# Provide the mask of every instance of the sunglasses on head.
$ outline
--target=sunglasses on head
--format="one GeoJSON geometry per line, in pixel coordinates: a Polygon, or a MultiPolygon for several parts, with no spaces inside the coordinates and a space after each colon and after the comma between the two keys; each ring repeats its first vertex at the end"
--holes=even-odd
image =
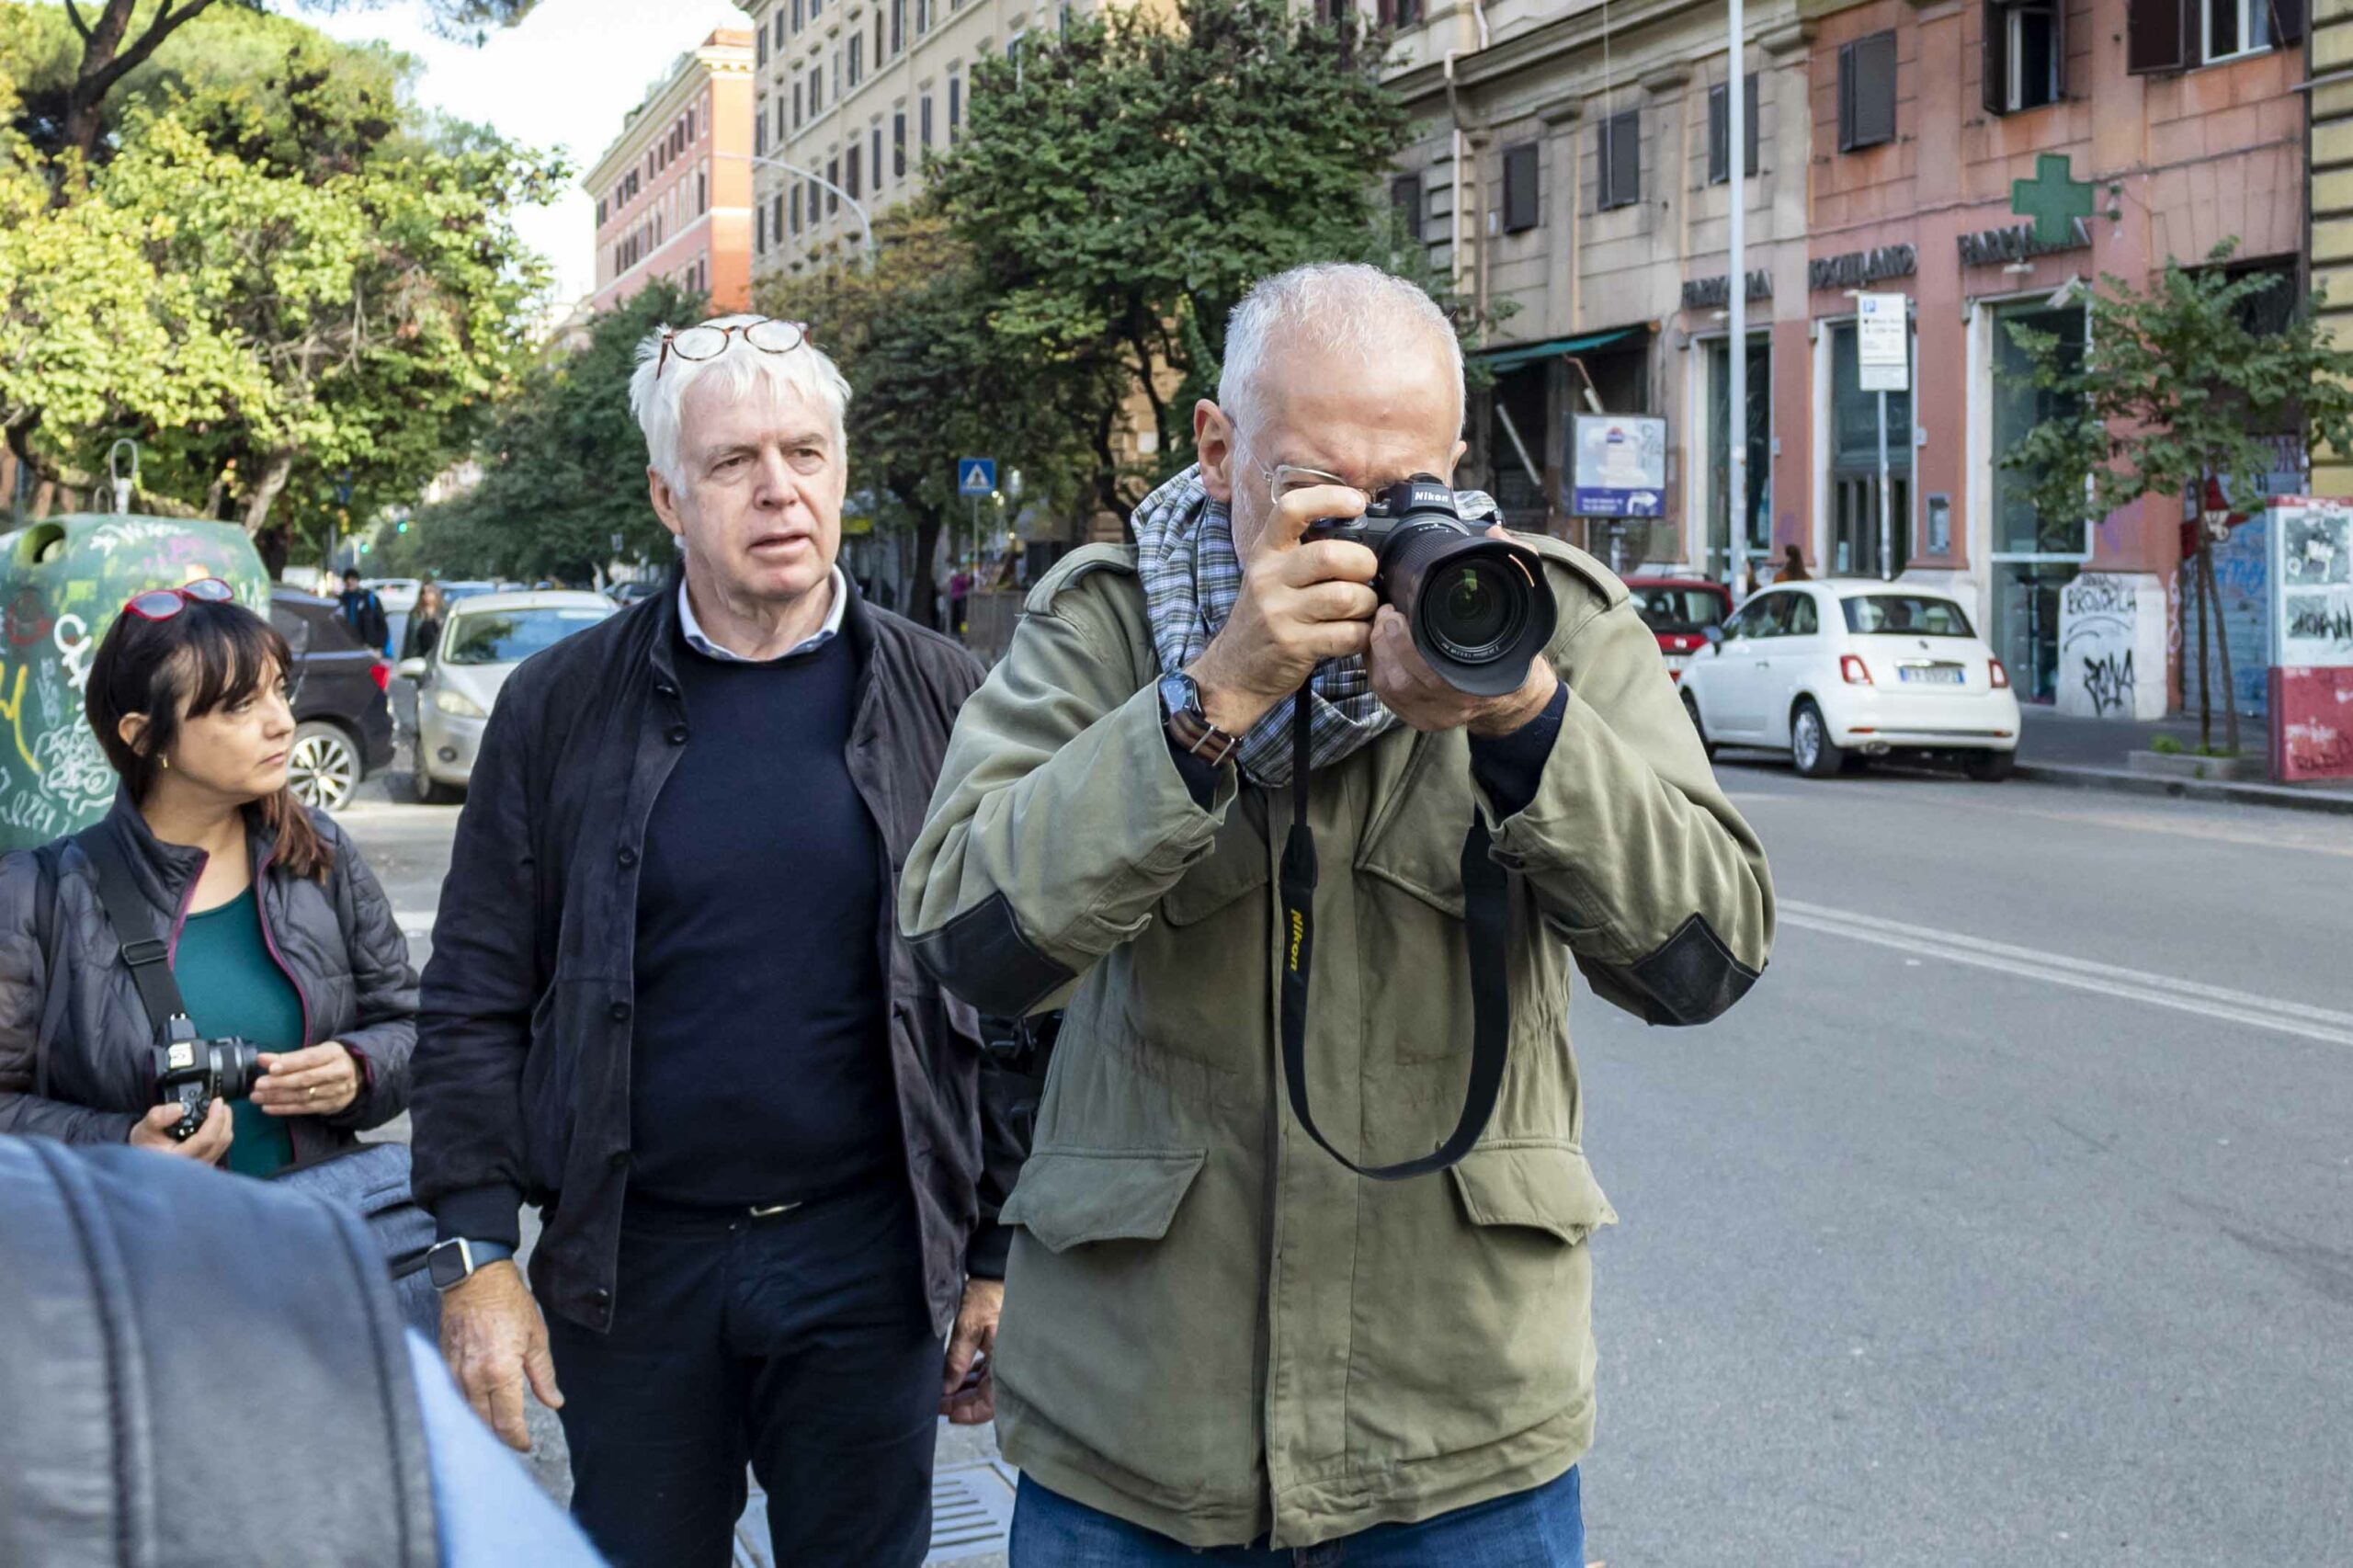
{"type": "Polygon", "coordinates": [[[216,577],[208,577],[180,586],[148,590],[134,596],[126,602],[125,610],[149,621],[164,621],[178,615],[188,602],[228,603],[234,599],[234,588],[228,583],[216,577]]]}

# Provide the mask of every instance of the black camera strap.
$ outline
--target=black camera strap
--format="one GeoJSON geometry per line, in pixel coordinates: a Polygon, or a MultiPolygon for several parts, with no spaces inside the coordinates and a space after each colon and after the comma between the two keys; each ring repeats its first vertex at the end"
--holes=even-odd
{"type": "Polygon", "coordinates": [[[169,942],[154,934],[152,906],[140,890],[128,861],[108,825],[103,822],[74,836],[96,870],[99,901],[115,933],[159,1042],[167,1038],[170,1020],[186,1015],[186,1004],[169,963],[169,942]]]}
{"type": "Polygon", "coordinates": [[[1293,699],[1292,818],[1280,865],[1280,892],[1285,926],[1280,1026],[1282,1064],[1292,1114],[1314,1142],[1349,1170],[1372,1180],[1398,1180],[1439,1171],[1457,1164],[1483,1135],[1495,1108],[1507,1063],[1510,1009],[1506,971],[1509,911],[1507,874],[1490,858],[1490,835],[1475,812],[1462,848],[1461,869],[1472,994],[1472,1055],[1465,1097],[1458,1124],[1432,1153],[1397,1164],[1367,1168],[1336,1150],[1317,1127],[1309,1108],[1305,1046],[1313,939],[1313,897],[1319,877],[1318,857],[1308,820],[1309,766],[1312,750],[1313,700],[1306,687],[1293,699]]]}

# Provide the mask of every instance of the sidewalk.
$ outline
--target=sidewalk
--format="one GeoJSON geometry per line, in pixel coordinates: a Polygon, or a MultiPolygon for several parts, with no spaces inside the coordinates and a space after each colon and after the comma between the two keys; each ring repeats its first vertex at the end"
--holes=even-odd
{"type": "MultiPolygon", "coordinates": [[[[2265,781],[2198,780],[2131,770],[2129,753],[2149,750],[2158,736],[2171,736],[2188,753],[2199,746],[2200,728],[2196,717],[2173,717],[2149,723],[2069,717],[2042,707],[2025,706],[2017,774],[2019,778],[2068,786],[2328,812],[2353,814],[2353,780],[2281,785],[2265,781]]],[[[2265,719],[2241,715],[2242,747],[2258,756],[2268,743],[2265,719]]],[[[2218,712],[2214,726],[2215,744],[2223,743],[2223,721],[2218,712]]]]}

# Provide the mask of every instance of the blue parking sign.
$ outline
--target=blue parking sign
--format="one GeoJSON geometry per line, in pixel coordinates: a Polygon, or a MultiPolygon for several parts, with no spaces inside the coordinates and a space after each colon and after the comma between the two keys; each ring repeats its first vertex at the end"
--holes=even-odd
{"type": "Polygon", "coordinates": [[[966,458],[960,460],[958,492],[960,495],[971,497],[986,497],[996,490],[996,465],[992,458],[966,458]]]}

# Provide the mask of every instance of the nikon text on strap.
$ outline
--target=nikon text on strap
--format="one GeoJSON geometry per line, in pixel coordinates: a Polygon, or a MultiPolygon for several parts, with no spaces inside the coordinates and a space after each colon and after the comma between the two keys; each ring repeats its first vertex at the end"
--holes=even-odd
{"type": "Polygon", "coordinates": [[[1291,790],[1293,811],[1281,863],[1280,888],[1283,918],[1280,1035],[1283,1071],[1292,1114],[1316,1143],[1352,1172],[1375,1180],[1397,1180],[1443,1170],[1458,1163],[1482,1136],[1495,1111],[1507,1062],[1509,1022],[1506,957],[1509,915],[1507,875],[1490,857],[1490,835],[1475,812],[1462,849],[1461,869],[1472,995],[1472,1057],[1463,1106],[1457,1126],[1435,1152],[1389,1165],[1364,1167],[1339,1152],[1317,1128],[1309,1108],[1305,1046],[1313,939],[1313,899],[1319,875],[1317,854],[1308,819],[1309,756],[1313,705],[1305,687],[1294,699],[1291,790]]]}

